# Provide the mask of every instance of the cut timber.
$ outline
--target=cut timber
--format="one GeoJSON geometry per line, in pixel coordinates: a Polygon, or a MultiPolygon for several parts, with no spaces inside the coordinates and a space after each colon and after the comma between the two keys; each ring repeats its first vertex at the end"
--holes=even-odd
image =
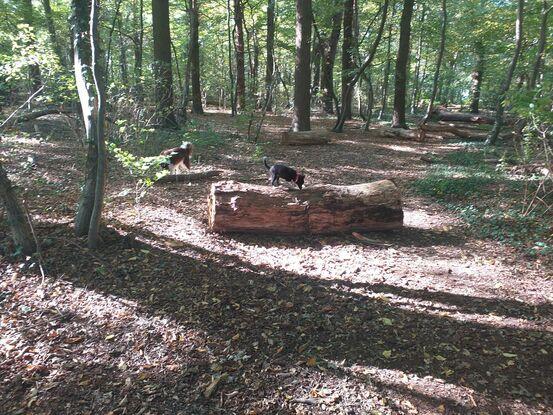
{"type": "Polygon", "coordinates": [[[326,185],[318,185],[300,190],[288,191],[280,188],[229,181],[213,183],[208,198],[208,221],[210,230],[220,232],[256,232],[286,234],[326,234],[342,232],[388,230],[401,228],[403,224],[403,214],[400,193],[395,184],[390,179],[375,182],[348,186],[326,185]]]}
{"type": "Polygon", "coordinates": [[[281,144],[286,145],[324,145],[329,143],[332,132],[324,130],[313,130],[309,131],[294,132],[288,131],[282,133],[281,144]]]}
{"type": "Polygon", "coordinates": [[[210,170],[212,171],[207,171],[195,173],[191,173],[175,175],[167,175],[160,178],[154,183],[158,184],[176,182],[188,183],[189,182],[199,180],[216,176],[220,175],[222,172],[221,170],[210,170]]]}

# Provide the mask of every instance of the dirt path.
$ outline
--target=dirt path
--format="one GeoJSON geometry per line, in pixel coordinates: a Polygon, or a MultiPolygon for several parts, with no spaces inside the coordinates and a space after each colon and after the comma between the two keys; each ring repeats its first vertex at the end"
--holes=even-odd
{"type": "MultiPolygon", "coordinates": [[[[285,117],[272,117],[264,135],[264,151],[270,160],[281,160],[306,172],[307,185],[317,183],[351,184],[392,177],[405,194],[405,229],[396,232],[370,234],[370,238],[391,245],[386,247],[366,245],[349,235],[301,238],[210,234],[205,227],[205,203],[209,182],[155,186],[138,207],[134,206],[131,182],[120,167],[112,168],[107,203],[106,247],[96,254],[88,252],[70,230],[84,150],[70,139],[45,141],[8,137],[0,148],[12,172],[21,171],[26,156],[37,150],[36,167],[25,166],[17,181],[24,188],[42,240],[47,278],[43,285],[34,268],[0,256],[0,413],[79,413],[204,414],[221,413],[458,414],[530,414],[553,413],[553,292],[552,269],[537,261],[529,261],[512,248],[475,238],[457,218],[430,200],[415,195],[409,183],[423,175],[428,167],[419,157],[427,151],[442,155],[458,147],[451,143],[414,143],[380,138],[353,128],[330,145],[299,148],[278,146],[275,133],[289,124],[285,117]]],[[[252,145],[229,135],[222,146],[201,148],[199,169],[224,169],[224,178],[262,183],[266,176],[252,145]]],[[[241,131],[226,115],[214,113],[196,120],[220,130],[241,131]]],[[[316,120],[316,127],[328,125],[330,120],[316,120]]]]}

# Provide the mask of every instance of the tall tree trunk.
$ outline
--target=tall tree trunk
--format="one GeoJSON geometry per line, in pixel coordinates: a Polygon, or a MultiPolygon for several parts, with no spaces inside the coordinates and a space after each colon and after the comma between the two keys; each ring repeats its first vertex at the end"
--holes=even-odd
{"type": "Polygon", "coordinates": [[[50,40],[51,46],[56,56],[59,60],[63,68],[68,68],[68,63],[65,55],[63,54],[56,31],[53,15],[51,7],[50,0],[42,0],[46,23],[47,28],[50,40]]]}
{"type": "Polygon", "coordinates": [[[353,28],[354,6],[354,0],[344,0],[343,28],[342,49],[342,74],[341,85],[342,91],[341,95],[342,107],[341,111],[348,120],[352,118],[352,113],[351,109],[352,103],[352,91],[347,95],[348,86],[353,78],[355,68],[354,47],[353,28]]]}
{"type": "Polygon", "coordinates": [[[267,111],[272,111],[272,94],[274,79],[273,80],[274,72],[274,56],[273,58],[274,50],[275,28],[275,6],[276,0],[268,0],[267,13],[267,28],[266,51],[266,71],[265,78],[266,100],[267,103],[266,108],[267,111]]]}
{"type": "Polygon", "coordinates": [[[342,20],[342,7],[338,12],[333,15],[332,20],[332,30],[330,36],[323,41],[322,50],[321,88],[322,92],[323,110],[326,114],[334,114],[333,103],[335,99],[334,85],[333,72],[335,60],[341,28],[342,20]]]}
{"type": "Polygon", "coordinates": [[[100,60],[99,39],[99,4],[100,0],[92,0],[90,20],[90,42],[92,61],[92,76],[94,84],[95,95],[94,100],[94,110],[97,124],[95,141],[96,141],[97,156],[96,183],[94,193],[94,202],[88,232],[88,247],[92,249],[97,249],[100,242],[99,231],[104,199],[107,157],[105,138],[105,111],[106,101],[104,79],[105,76],[103,72],[100,60]]]}
{"type": "Polygon", "coordinates": [[[126,44],[125,39],[122,33],[122,17],[120,13],[118,20],[118,36],[120,52],[119,65],[120,67],[121,81],[124,87],[127,88],[129,87],[129,80],[127,62],[127,48],[126,44]]]}
{"type": "MultiPolygon", "coordinates": [[[[41,72],[38,63],[31,63],[28,67],[30,86],[30,94],[35,93],[42,85],[41,76],[41,72]]],[[[23,0],[21,5],[23,14],[23,19],[24,23],[30,27],[31,33],[35,34],[34,25],[34,16],[33,9],[32,0],[23,0]]],[[[31,41],[27,46],[32,46],[31,41]]]]}
{"type": "Polygon", "coordinates": [[[411,114],[415,114],[418,106],[418,102],[420,79],[421,57],[422,53],[423,35],[425,32],[424,22],[426,13],[426,6],[423,2],[422,7],[421,15],[419,23],[420,27],[420,32],[418,45],[416,55],[416,64],[414,77],[414,81],[413,92],[411,102],[411,114]]]}
{"type": "Polygon", "coordinates": [[[413,11],[414,0],[404,0],[403,9],[400,24],[400,37],[395,69],[395,82],[394,105],[392,124],[392,128],[407,128],[405,116],[405,109],[407,85],[407,65],[409,54],[411,23],[413,11]]]}
{"type": "Polygon", "coordinates": [[[311,0],[296,0],[296,54],[294,78],[294,110],[292,124],[292,131],[310,131],[310,91],[311,79],[310,56],[311,52],[310,47],[312,31],[312,7],[311,0]]]}
{"type": "Polygon", "coordinates": [[[143,0],[138,0],[138,15],[136,12],[136,2],[133,6],[133,27],[134,31],[133,35],[134,57],[134,91],[136,98],[139,103],[142,103],[144,96],[142,80],[143,45],[144,26],[143,23],[143,10],[144,12],[143,0]]]}
{"type": "Polygon", "coordinates": [[[11,231],[14,244],[19,248],[24,255],[30,255],[36,251],[36,246],[29,223],[24,210],[17,197],[14,187],[9,179],[0,161],[0,199],[6,211],[8,225],[11,231]]]}
{"type": "Polygon", "coordinates": [[[471,94],[470,113],[479,113],[479,105],[481,90],[482,80],[484,68],[484,46],[482,41],[478,40],[475,44],[475,49],[476,59],[475,66],[471,75],[472,80],[471,89],[471,94]]]}
{"type": "Polygon", "coordinates": [[[490,135],[485,142],[490,145],[494,145],[496,142],[503,124],[504,100],[509,89],[521,50],[522,42],[522,32],[524,8],[524,0],[518,0],[517,13],[515,28],[515,50],[504,82],[500,89],[497,102],[494,126],[490,135]]]}
{"type": "Polygon", "coordinates": [[[313,32],[312,53],[312,61],[313,79],[312,81],[311,92],[314,97],[318,93],[320,86],[321,64],[321,52],[322,46],[317,38],[313,32]]]}
{"type": "Polygon", "coordinates": [[[155,96],[157,104],[157,115],[159,120],[159,124],[163,127],[177,127],[177,122],[174,114],[173,101],[173,85],[170,26],[169,9],[169,4],[168,0],[152,0],[153,51],[154,57],[155,96]]]}
{"type": "MultiPolygon", "coordinates": [[[[376,54],[385,26],[389,4],[389,0],[384,0],[384,3],[382,7],[382,16],[379,28],[377,32],[376,37],[362,65],[356,71],[353,78],[347,87],[346,94],[352,94],[353,89],[365,71],[371,64],[376,54]]],[[[333,129],[336,132],[342,132],[344,124],[346,119],[346,115],[344,111],[342,111],[333,129]]]]}
{"type": "Polygon", "coordinates": [[[538,44],[538,49],[535,62],[533,66],[532,71],[528,85],[529,88],[533,88],[536,86],[542,65],[546,44],[546,39],[548,27],[547,23],[548,17],[549,12],[553,9],[553,6],[548,7],[548,4],[546,0],[543,0],[542,5],[540,33],[538,44]]]}
{"type": "Polygon", "coordinates": [[[199,39],[199,21],[198,0],[190,0],[189,3],[190,33],[189,53],[190,69],[192,92],[192,111],[196,114],[202,114],[204,113],[202,105],[200,77],[200,62],[199,39]]]}
{"type": "Polygon", "coordinates": [[[379,120],[382,120],[387,109],[389,78],[392,60],[391,55],[392,32],[393,26],[393,18],[395,14],[395,6],[392,9],[392,18],[389,23],[388,28],[387,50],[386,55],[386,64],[384,70],[382,87],[381,92],[381,106],[378,117],[379,120]]]}
{"type": "Polygon", "coordinates": [[[238,108],[243,111],[246,107],[245,68],[245,59],[244,30],[243,25],[244,17],[242,1],[240,0],[234,0],[234,10],[235,32],[236,80],[236,91],[238,108]]]}
{"type": "Polygon", "coordinates": [[[420,124],[423,125],[427,122],[433,110],[434,102],[436,97],[441,66],[445,48],[446,35],[447,19],[446,0],[441,0],[442,10],[442,20],[440,38],[440,43],[434,76],[432,89],[430,98],[426,113],[422,120],[420,124]]]}

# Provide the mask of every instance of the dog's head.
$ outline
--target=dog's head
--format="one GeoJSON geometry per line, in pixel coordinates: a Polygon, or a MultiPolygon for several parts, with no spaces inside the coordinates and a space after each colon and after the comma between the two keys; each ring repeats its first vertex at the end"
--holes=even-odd
{"type": "Polygon", "coordinates": [[[302,187],[304,184],[305,179],[305,175],[304,175],[300,173],[300,174],[297,175],[297,180],[295,180],[295,183],[298,185],[299,189],[302,189],[302,187]]]}

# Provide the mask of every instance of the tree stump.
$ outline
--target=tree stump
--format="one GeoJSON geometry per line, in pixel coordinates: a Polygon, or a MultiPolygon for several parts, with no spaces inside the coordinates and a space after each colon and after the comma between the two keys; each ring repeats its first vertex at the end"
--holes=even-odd
{"type": "Polygon", "coordinates": [[[301,190],[285,190],[281,188],[230,181],[223,181],[212,184],[208,200],[208,222],[210,230],[220,232],[242,232],[292,234],[329,234],[343,232],[389,230],[401,228],[403,224],[403,214],[400,193],[395,184],[390,179],[375,182],[348,186],[326,185],[317,185],[301,190]]]}
{"type": "Polygon", "coordinates": [[[287,131],[282,133],[281,142],[282,145],[324,145],[330,143],[330,137],[332,133],[328,131],[324,130],[312,130],[310,131],[305,131],[295,132],[287,131]]]}

